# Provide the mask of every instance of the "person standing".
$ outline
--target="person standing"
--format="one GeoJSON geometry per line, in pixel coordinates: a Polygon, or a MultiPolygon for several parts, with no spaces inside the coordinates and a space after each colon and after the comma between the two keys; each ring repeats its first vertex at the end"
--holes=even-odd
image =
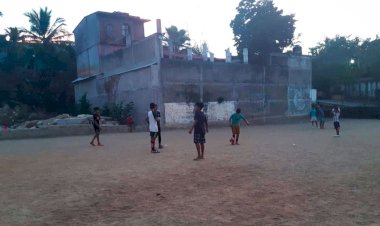
{"type": "Polygon", "coordinates": [[[325,119],[326,121],[325,117],[325,114],[323,109],[319,104],[317,107],[317,115],[320,125],[320,129],[324,129],[325,119]]]}
{"type": "Polygon", "coordinates": [[[196,161],[204,159],[205,145],[206,141],[205,136],[206,133],[208,133],[208,124],[207,119],[205,115],[202,111],[204,104],[202,103],[196,103],[194,109],[194,119],[193,124],[190,130],[189,129],[189,134],[192,134],[193,130],[194,132],[194,140],[193,140],[195,144],[198,156],[194,159],[196,161]]]}
{"type": "Polygon", "coordinates": [[[159,119],[157,122],[158,126],[158,137],[159,149],[163,149],[162,141],[161,132],[162,131],[161,128],[161,115],[159,110],[158,112],[158,105],[156,105],[156,109],[157,109],[155,112],[155,117],[159,119]]]}
{"type": "Polygon", "coordinates": [[[158,125],[159,117],[158,119],[155,115],[157,108],[155,103],[151,103],[150,106],[150,111],[148,112],[147,121],[149,124],[150,137],[151,147],[151,153],[161,153],[155,148],[155,144],[158,134],[158,125]]]}
{"type": "Polygon", "coordinates": [[[314,105],[313,107],[312,105],[312,110],[310,112],[310,116],[312,127],[314,127],[314,123],[317,129],[318,127],[318,123],[317,114],[317,110],[314,105]]]}
{"type": "Polygon", "coordinates": [[[97,107],[94,108],[93,118],[92,122],[95,134],[91,142],[90,143],[91,145],[96,146],[94,142],[96,138],[97,142],[97,146],[104,146],[104,145],[100,143],[100,137],[101,125],[100,127],[101,122],[100,109],[97,107]]]}
{"type": "Polygon", "coordinates": [[[340,109],[336,106],[335,106],[332,111],[333,117],[334,127],[336,131],[336,135],[334,136],[339,137],[340,135],[340,109]]]}

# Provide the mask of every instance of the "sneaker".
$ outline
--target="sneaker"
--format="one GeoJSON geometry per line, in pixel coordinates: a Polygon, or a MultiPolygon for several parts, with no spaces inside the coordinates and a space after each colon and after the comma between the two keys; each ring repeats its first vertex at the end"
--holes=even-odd
{"type": "Polygon", "coordinates": [[[155,153],[160,153],[158,150],[154,149],[150,151],[152,152],[151,153],[157,154],[155,153]]]}

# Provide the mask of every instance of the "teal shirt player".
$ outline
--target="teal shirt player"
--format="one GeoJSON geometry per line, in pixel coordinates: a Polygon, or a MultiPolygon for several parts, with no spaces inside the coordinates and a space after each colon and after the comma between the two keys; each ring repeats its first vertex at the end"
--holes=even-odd
{"type": "Polygon", "coordinates": [[[316,118],[317,117],[317,113],[316,109],[312,109],[310,113],[310,117],[313,117],[311,118],[315,117],[316,118]]]}
{"type": "Polygon", "coordinates": [[[240,121],[241,119],[245,119],[245,117],[241,114],[240,114],[234,113],[236,114],[231,115],[230,119],[232,127],[233,126],[240,126],[240,121]]]}

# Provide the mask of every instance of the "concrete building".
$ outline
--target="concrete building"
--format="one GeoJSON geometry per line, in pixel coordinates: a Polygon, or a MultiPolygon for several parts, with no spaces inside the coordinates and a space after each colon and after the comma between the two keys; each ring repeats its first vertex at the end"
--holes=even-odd
{"type": "Polygon", "coordinates": [[[231,113],[238,107],[242,107],[246,116],[262,121],[268,121],[308,115],[310,109],[311,71],[311,59],[306,56],[277,54],[272,55],[268,66],[258,66],[240,63],[213,62],[201,60],[187,60],[186,53],[182,59],[169,57],[164,52],[162,46],[162,35],[159,28],[157,33],[147,37],[144,36],[143,24],[147,21],[124,13],[111,13],[97,12],[84,18],[74,31],[76,42],[78,69],[78,78],[74,81],[76,100],[86,94],[93,106],[100,106],[114,102],[135,102],[136,109],[134,117],[138,123],[143,123],[150,102],[157,102],[162,113],[163,122],[167,125],[177,125],[189,123],[192,119],[192,102],[201,101],[206,103],[205,111],[211,122],[227,121],[231,113]],[[128,26],[128,35],[123,34],[123,26],[128,26]]]}

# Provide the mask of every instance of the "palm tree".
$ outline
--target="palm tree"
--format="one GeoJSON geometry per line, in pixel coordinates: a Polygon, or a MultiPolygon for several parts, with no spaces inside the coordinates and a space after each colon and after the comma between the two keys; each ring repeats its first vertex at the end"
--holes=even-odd
{"type": "Polygon", "coordinates": [[[53,12],[46,7],[43,9],[41,7],[38,14],[34,9],[30,12],[25,13],[24,15],[29,18],[30,26],[31,24],[30,30],[24,29],[22,30],[29,35],[25,36],[30,38],[34,41],[42,43],[48,43],[57,41],[65,37],[69,36],[68,32],[63,28],[66,24],[65,23],[65,19],[58,17],[50,27],[51,19],[51,12],[53,12]]]}
{"type": "Polygon", "coordinates": [[[175,52],[179,51],[180,49],[184,47],[189,46],[189,43],[190,39],[186,31],[182,29],[179,30],[176,26],[172,26],[165,29],[167,33],[165,37],[164,38],[165,43],[166,41],[166,45],[172,45],[174,49],[175,52]]]}
{"type": "Polygon", "coordinates": [[[12,42],[18,42],[23,40],[24,36],[21,34],[25,33],[20,29],[16,27],[7,27],[9,28],[5,29],[6,34],[9,38],[9,41],[12,42]]]}

